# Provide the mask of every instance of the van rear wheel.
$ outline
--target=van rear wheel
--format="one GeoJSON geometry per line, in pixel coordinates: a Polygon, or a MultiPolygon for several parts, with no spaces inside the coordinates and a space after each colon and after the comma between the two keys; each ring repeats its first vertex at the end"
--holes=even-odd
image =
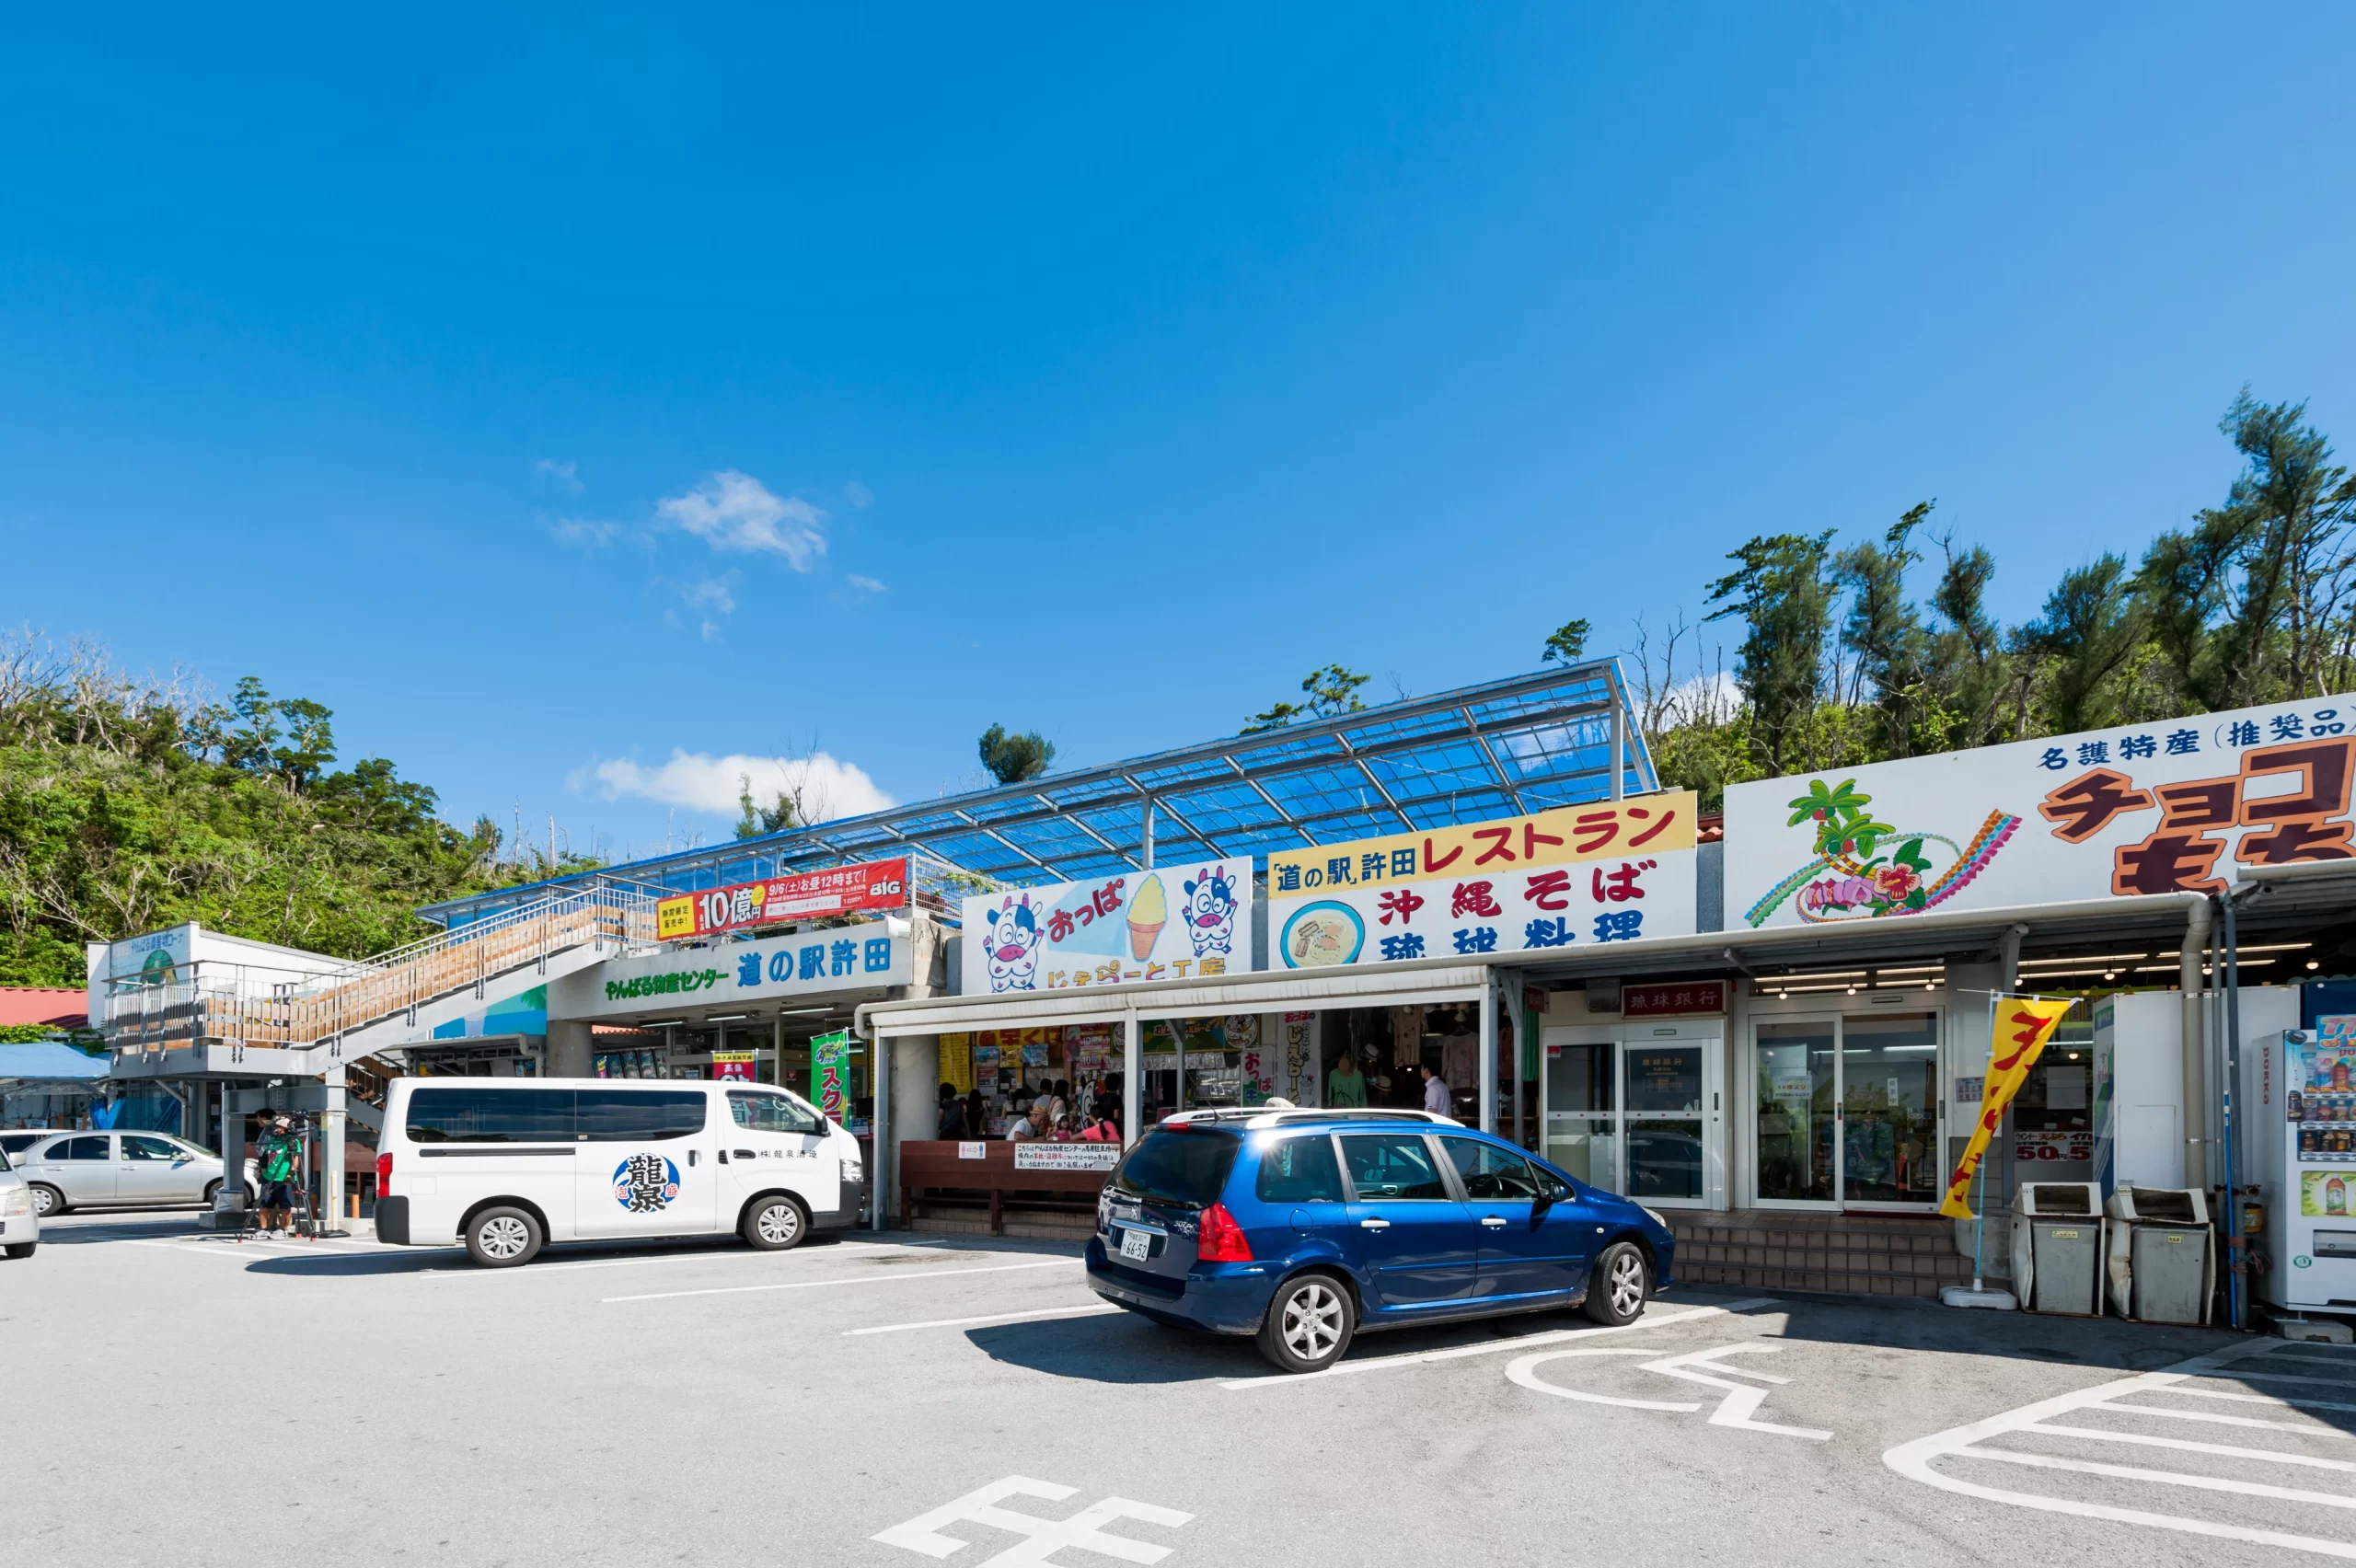
{"type": "Polygon", "coordinates": [[[790,1197],[780,1195],[758,1199],[747,1211],[741,1228],[745,1242],[758,1251],[786,1251],[799,1244],[808,1235],[809,1224],[799,1204],[790,1197]]]}
{"type": "Polygon", "coordinates": [[[478,1265],[495,1268],[517,1266],[530,1261],[541,1248],[545,1238],[537,1221],[526,1211],[512,1206],[493,1206],[476,1214],[468,1223],[464,1242],[471,1260],[478,1265]]]}

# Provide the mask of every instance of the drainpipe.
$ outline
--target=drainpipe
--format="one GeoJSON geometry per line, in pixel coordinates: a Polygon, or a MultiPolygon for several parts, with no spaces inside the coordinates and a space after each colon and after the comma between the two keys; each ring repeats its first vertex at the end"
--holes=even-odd
{"type": "Polygon", "coordinates": [[[2006,928],[2000,937],[1998,955],[2000,971],[1998,991],[2012,993],[2017,985],[2017,970],[2022,940],[2029,929],[2025,924],[2014,924],[2006,928]]]}
{"type": "Polygon", "coordinates": [[[2202,955],[2210,939],[2212,913],[2212,903],[2206,897],[2190,905],[2179,960],[2179,983],[2181,1004],[2181,1069],[2184,1152],[2184,1186],[2203,1193],[2208,1189],[2206,1151],[2205,1007],[2202,955]]]}

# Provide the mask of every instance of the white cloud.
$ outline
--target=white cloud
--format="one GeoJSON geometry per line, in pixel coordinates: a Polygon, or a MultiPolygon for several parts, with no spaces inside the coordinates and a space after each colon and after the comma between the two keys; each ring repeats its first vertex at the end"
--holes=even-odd
{"type": "Polygon", "coordinates": [[[710,609],[724,615],[732,613],[736,606],[732,591],[737,576],[732,571],[719,578],[699,580],[680,589],[681,596],[690,608],[700,610],[710,609]]]}
{"type": "Polygon", "coordinates": [[[886,585],[878,580],[868,576],[858,574],[850,574],[847,580],[849,585],[855,589],[871,593],[882,593],[886,591],[886,585]]]}
{"type": "Polygon", "coordinates": [[[860,481],[852,480],[844,485],[844,493],[854,508],[863,510],[872,506],[874,496],[871,489],[860,481]]]}
{"type": "Polygon", "coordinates": [[[756,800],[768,801],[780,792],[799,791],[805,810],[813,821],[826,821],[885,809],[895,803],[861,768],[819,751],[799,758],[732,754],[721,756],[675,750],[666,764],[651,769],[629,758],[608,760],[572,778],[576,790],[594,778],[606,801],[635,797],[720,815],[736,816],[745,779],[756,800]]]}
{"type": "Polygon", "coordinates": [[[559,518],[550,526],[552,532],[560,542],[593,549],[604,547],[623,533],[623,525],[618,523],[584,519],[559,518]]]}
{"type": "Polygon", "coordinates": [[[716,550],[783,555],[795,571],[810,571],[815,557],[826,553],[825,513],[799,498],[780,498],[751,476],[733,470],[716,472],[685,494],[658,501],[655,510],[661,518],[705,540],[716,550]]]}
{"type": "Polygon", "coordinates": [[[552,485],[572,493],[581,493],[585,488],[577,477],[577,462],[543,458],[534,464],[534,472],[552,485]]]}

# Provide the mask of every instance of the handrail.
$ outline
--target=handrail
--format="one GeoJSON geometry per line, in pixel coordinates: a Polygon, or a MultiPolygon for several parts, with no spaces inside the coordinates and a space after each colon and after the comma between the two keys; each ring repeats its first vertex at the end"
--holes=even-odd
{"type": "Polygon", "coordinates": [[[650,942],[655,940],[655,899],[633,886],[597,884],[431,937],[299,981],[278,983],[264,996],[236,981],[209,983],[201,969],[190,980],[119,990],[108,998],[106,1031],[110,1044],[125,1048],[179,1039],[223,1039],[253,1045],[294,1047],[313,1046],[471,987],[479,995],[488,979],[590,941],[650,942]]]}

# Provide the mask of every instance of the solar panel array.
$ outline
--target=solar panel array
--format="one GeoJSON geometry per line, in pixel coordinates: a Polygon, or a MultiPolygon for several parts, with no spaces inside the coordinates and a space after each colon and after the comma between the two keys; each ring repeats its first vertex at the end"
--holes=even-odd
{"type": "MultiPolygon", "coordinates": [[[[1623,793],[1658,787],[1614,661],[1606,660],[1396,702],[1209,744],[640,861],[597,873],[673,892],[696,891],[847,862],[913,855],[919,892],[938,894],[953,909],[960,895],[989,884],[1024,886],[1086,879],[1143,865],[1149,801],[1154,861],[1236,857],[1537,812],[1611,797],[1615,716],[1621,727],[1623,793]]],[[[535,898],[573,878],[428,907],[426,918],[460,925],[491,909],[535,898]]]]}

